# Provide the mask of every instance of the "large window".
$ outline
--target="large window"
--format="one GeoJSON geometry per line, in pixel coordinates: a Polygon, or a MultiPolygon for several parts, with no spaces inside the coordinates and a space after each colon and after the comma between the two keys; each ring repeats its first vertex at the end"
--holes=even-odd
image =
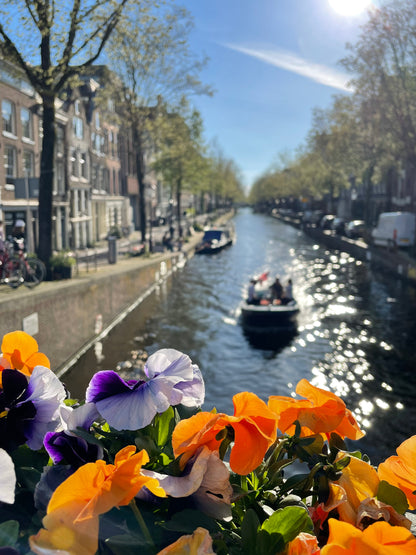
{"type": "Polygon", "coordinates": [[[56,151],[57,155],[63,155],[64,153],[65,135],[64,128],[60,125],[58,125],[56,129],[56,151]]]}
{"type": "Polygon", "coordinates": [[[82,177],[86,179],[88,179],[88,170],[87,155],[85,152],[81,152],[80,155],[81,176],[82,177]]]}
{"type": "Polygon", "coordinates": [[[54,193],[61,194],[65,193],[65,185],[64,168],[64,164],[61,160],[56,162],[56,167],[54,185],[54,193]]]}
{"type": "Polygon", "coordinates": [[[78,164],[77,151],[72,149],[70,158],[71,166],[71,175],[75,177],[78,177],[79,175],[78,168],[78,164]]]}
{"type": "Polygon", "coordinates": [[[9,133],[15,135],[16,133],[15,110],[15,106],[11,101],[7,100],[2,100],[2,112],[3,132],[9,133]]]}
{"type": "Polygon", "coordinates": [[[24,151],[23,156],[23,172],[25,177],[34,177],[34,153],[31,151],[24,151]]]}
{"type": "Polygon", "coordinates": [[[21,119],[22,133],[22,137],[28,139],[33,140],[33,129],[32,114],[29,109],[25,108],[21,108],[21,119]]]}
{"type": "Polygon", "coordinates": [[[17,168],[16,159],[16,149],[6,144],[4,151],[4,163],[5,171],[6,183],[13,183],[13,181],[16,176],[16,166],[17,168]]]}
{"type": "Polygon", "coordinates": [[[84,133],[83,120],[79,117],[74,115],[73,120],[73,132],[75,137],[79,139],[83,139],[84,135],[84,133]]]}

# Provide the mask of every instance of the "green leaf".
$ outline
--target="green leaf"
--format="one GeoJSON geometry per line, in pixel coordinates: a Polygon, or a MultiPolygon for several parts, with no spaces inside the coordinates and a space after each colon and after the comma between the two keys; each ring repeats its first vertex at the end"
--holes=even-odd
{"type": "Polygon", "coordinates": [[[382,502],[393,507],[398,513],[403,514],[407,511],[409,507],[406,496],[403,491],[387,482],[382,480],[379,485],[377,493],[377,499],[382,502]]]}
{"type": "Polygon", "coordinates": [[[14,520],[10,520],[0,524],[0,547],[9,547],[15,545],[18,539],[19,531],[19,523],[14,520]]]}
{"type": "Polygon", "coordinates": [[[208,529],[206,530],[217,532],[218,530],[218,526],[215,520],[196,510],[187,509],[178,513],[174,514],[171,520],[166,522],[160,523],[161,526],[167,530],[180,532],[184,534],[191,534],[199,526],[208,529]]]}
{"type": "Polygon", "coordinates": [[[256,553],[260,555],[274,555],[283,551],[285,547],[285,543],[283,538],[280,533],[273,533],[271,534],[264,530],[260,530],[257,536],[257,540],[256,545],[257,548],[256,553]]]}
{"type": "Polygon", "coordinates": [[[253,509],[248,509],[245,514],[243,521],[241,525],[241,535],[243,547],[243,550],[246,555],[257,555],[257,534],[260,524],[260,522],[257,515],[253,509]]]}
{"type": "Polygon", "coordinates": [[[261,529],[271,534],[280,534],[283,538],[285,544],[291,541],[301,532],[313,532],[313,523],[306,509],[296,506],[289,506],[282,509],[277,510],[273,515],[263,522],[261,529]]]}
{"type": "Polygon", "coordinates": [[[150,546],[148,542],[143,538],[130,535],[124,534],[109,538],[105,541],[105,545],[113,555],[135,555],[138,553],[145,555],[146,554],[154,554],[154,546],[150,546]]]}
{"type": "Polygon", "coordinates": [[[157,445],[160,447],[164,446],[170,438],[172,431],[174,427],[174,411],[172,407],[169,407],[164,413],[156,415],[154,423],[154,439],[157,445]]]}

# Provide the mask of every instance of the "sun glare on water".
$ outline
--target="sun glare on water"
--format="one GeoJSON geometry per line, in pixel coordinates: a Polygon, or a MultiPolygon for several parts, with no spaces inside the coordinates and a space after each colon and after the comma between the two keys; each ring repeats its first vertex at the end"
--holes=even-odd
{"type": "Polygon", "coordinates": [[[330,5],[334,11],[343,16],[354,16],[358,15],[366,10],[371,4],[373,0],[329,0],[330,5]]]}

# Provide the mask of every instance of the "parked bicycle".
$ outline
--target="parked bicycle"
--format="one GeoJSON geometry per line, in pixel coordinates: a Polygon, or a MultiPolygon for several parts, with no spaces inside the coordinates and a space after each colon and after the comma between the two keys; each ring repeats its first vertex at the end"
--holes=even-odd
{"type": "Polygon", "coordinates": [[[24,282],[25,268],[23,263],[20,258],[10,253],[6,242],[5,246],[6,248],[0,252],[0,283],[8,285],[13,288],[17,288],[24,282]]]}
{"type": "Polygon", "coordinates": [[[4,261],[2,265],[5,273],[4,280],[0,281],[15,288],[22,284],[31,289],[42,282],[46,275],[46,268],[42,261],[35,257],[27,256],[23,248],[14,241],[14,244],[10,242],[6,242],[3,254],[4,261]]]}

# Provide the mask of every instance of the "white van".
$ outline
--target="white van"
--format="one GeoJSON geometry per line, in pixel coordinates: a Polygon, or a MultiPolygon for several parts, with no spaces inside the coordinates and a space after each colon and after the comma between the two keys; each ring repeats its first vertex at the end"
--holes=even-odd
{"type": "Polygon", "coordinates": [[[380,214],[378,221],[377,227],[373,229],[372,234],[375,245],[384,246],[411,247],[415,243],[415,231],[416,221],[415,214],[407,212],[387,212],[380,214]]]}

